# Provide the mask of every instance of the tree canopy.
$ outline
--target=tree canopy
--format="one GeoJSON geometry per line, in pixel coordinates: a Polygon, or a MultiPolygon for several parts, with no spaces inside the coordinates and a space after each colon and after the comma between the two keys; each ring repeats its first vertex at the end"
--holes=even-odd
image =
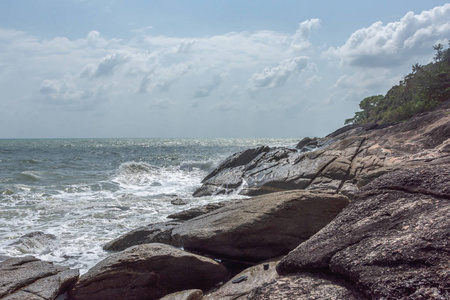
{"type": "Polygon", "coordinates": [[[450,48],[445,49],[441,43],[433,47],[436,52],[432,62],[426,65],[416,64],[412,66],[412,72],[408,74],[400,81],[398,85],[393,86],[385,95],[378,95],[365,98],[359,104],[361,111],[356,112],[353,118],[345,120],[345,124],[379,123],[380,124],[403,121],[419,113],[431,110],[435,108],[441,103],[450,99],[450,48]]]}

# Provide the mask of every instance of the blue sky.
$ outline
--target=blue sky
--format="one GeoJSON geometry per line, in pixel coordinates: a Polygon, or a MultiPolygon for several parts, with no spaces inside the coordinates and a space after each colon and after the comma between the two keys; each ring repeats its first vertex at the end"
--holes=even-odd
{"type": "Polygon", "coordinates": [[[434,55],[432,45],[440,42],[446,45],[450,35],[450,5],[442,1],[180,1],[17,0],[0,2],[0,138],[113,137],[288,137],[323,136],[343,125],[344,119],[351,117],[364,97],[384,93],[410,71],[412,63],[429,63],[434,55]]]}

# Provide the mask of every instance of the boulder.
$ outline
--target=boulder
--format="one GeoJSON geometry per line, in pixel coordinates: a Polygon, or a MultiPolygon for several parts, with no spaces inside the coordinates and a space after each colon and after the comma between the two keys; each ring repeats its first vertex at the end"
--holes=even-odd
{"type": "Polygon", "coordinates": [[[119,237],[111,241],[104,245],[103,249],[107,251],[121,251],[126,249],[132,246],[143,244],[154,243],[161,243],[179,247],[180,245],[177,240],[172,239],[171,234],[174,227],[180,224],[179,222],[161,222],[138,228],[119,237]]]}
{"type": "Polygon", "coordinates": [[[187,250],[207,254],[216,258],[248,262],[258,262],[285,254],[307,239],[331,221],[349,202],[348,198],[342,195],[300,190],[296,190],[265,195],[230,204],[226,206],[182,223],[172,230],[172,238],[180,243],[187,250]]]}
{"type": "Polygon", "coordinates": [[[254,290],[278,277],[278,275],[275,268],[277,261],[264,263],[248,268],[236,275],[230,280],[216,291],[208,294],[202,299],[207,300],[213,300],[217,299],[226,300],[230,300],[247,299],[247,296],[254,290]]]}
{"type": "Polygon", "coordinates": [[[199,300],[203,299],[203,291],[198,289],[192,289],[190,290],[182,291],[169,294],[160,299],[161,300],[199,300]]]}
{"type": "Polygon", "coordinates": [[[155,243],[133,246],[123,251],[111,255],[99,263],[84,274],[69,293],[70,297],[75,300],[88,299],[158,299],[170,293],[191,289],[198,289],[207,290],[228,276],[228,270],[218,262],[208,258],[186,252],[177,248],[162,244],[155,243]]]}
{"type": "Polygon", "coordinates": [[[79,274],[78,270],[70,270],[69,268],[53,265],[52,263],[39,260],[32,256],[8,259],[0,263],[0,299],[31,299],[35,300],[54,299],[75,283],[78,278],[79,274]]]}
{"type": "Polygon", "coordinates": [[[285,256],[277,266],[278,272],[283,275],[307,271],[327,271],[335,276],[346,279],[370,299],[450,299],[450,184],[450,164],[399,170],[385,174],[362,188],[352,203],[348,206],[325,228],[285,256]]]}
{"type": "Polygon", "coordinates": [[[339,300],[363,300],[367,299],[343,280],[341,280],[329,275],[318,273],[303,273],[301,274],[283,277],[279,277],[253,290],[245,299],[254,300],[271,299],[275,300],[276,299],[282,300],[287,299],[316,299],[339,300]]]}

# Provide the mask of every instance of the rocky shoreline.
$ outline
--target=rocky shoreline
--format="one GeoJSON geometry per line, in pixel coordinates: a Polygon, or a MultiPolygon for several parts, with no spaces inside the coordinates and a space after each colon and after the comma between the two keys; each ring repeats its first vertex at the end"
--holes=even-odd
{"type": "Polygon", "coordinates": [[[108,243],[104,248],[113,253],[80,277],[78,272],[29,257],[7,259],[0,263],[0,299],[56,299],[110,299],[393,299],[450,299],[450,109],[448,105],[435,111],[418,115],[403,123],[387,125],[346,126],[323,138],[307,138],[299,142],[296,149],[260,147],[234,154],[203,180],[203,185],[195,192],[195,196],[237,192],[250,198],[213,204],[172,215],[167,222],[143,226],[108,243]]]}

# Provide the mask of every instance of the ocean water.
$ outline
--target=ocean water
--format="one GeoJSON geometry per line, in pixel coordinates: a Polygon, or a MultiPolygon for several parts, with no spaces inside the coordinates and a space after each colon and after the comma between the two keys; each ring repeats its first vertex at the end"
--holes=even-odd
{"type": "Polygon", "coordinates": [[[102,248],[105,243],[135,228],[155,222],[166,221],[168,215],[179,211],[213,202],[240,197],[236,195],[220,195],[197,198],[192,197],[192,193],[201,185],[201,180],[231,154],[249,148],[264,145],[293,147],[299,139],[44,139],[0,140],[0,256],[16,256],[33,255],[43,260],[78,269],[83,273],[108,255],[102,248]],[[178,198],[185,200],[187,205],[174,205],[170,202],[178,198]],[[27,238],[23,236],[39,231],[45,233],[27,238]]]}

